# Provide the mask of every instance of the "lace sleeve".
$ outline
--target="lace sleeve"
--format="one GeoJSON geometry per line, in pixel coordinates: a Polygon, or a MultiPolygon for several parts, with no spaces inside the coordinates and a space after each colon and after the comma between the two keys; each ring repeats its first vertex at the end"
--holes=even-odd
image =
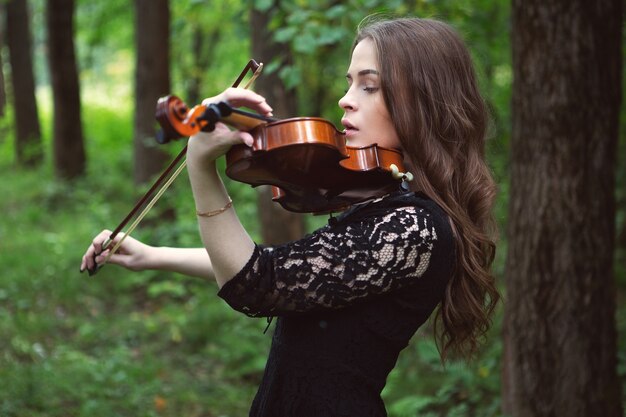
{"type": "Polygon", "coordinates": [[[340,223],[334,226],[327,226],[300,240],[278,247],[257,248],[245,267],[231,280],[224,285],[218,294],[234,308],[250,316],[269,316],[325,309],[337,309],[358,301],[396,290],[415,282],[426,272],[431,261],[431,255],[438,239],[437,231],[430,212],[422,208],[409,206],[396,208],[389,212],[361,219],[355,222],[340,223]]]}

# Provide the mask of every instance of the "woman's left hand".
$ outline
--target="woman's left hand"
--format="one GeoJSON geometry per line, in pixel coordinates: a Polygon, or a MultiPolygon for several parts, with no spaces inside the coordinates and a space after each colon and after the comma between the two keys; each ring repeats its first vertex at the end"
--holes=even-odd
{"type": "MultiPolygon", "coordinates": [[[[225,124],[218,123],[214,131],[209,133],[205,132],[200,132],[190,137],[188,144],[187,159],[189,164],[198,167],[206,166],[211,164],[218,158],[223,155],[234,145],[242,143],[252,147],[253,140],[252,136],[247,132],[241,131],[231,131],[225,124]]],[[[266,102],[264,97],[252,91],[239,88],[230,88],[216,96],[203,100],[202,104],[207,105],[223,101],[227,101],[231,106],[236,107],[244,106],[256,111],[260,114],[268,117],[272,115],[272,109],[266,102]]]]}

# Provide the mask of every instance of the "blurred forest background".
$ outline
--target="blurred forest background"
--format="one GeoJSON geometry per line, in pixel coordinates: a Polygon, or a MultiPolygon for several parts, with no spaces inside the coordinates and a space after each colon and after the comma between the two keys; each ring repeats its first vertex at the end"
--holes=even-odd
{"type": "MultiPolygon", "coordinates": [[[[432,325],[424,326],[403,353],[383,392],[390,416],[620,416],[626,400],[626,114],[618,99],[624,84],[622,10],[620,1],[584,1],[434,0],[399,1],[393,0],[169,0],[1,0],[0,9],[0,416],[244,416],[247,412],[263,370],[273,327],[263,334],[267,323],[235,314],[216,295],[215,284],[164,272],[133,273],[110,265],[93,277],[78,273],[80,258],[93,238],[102,228],[114,229],[183,143],[156,146],[154,113],[157,98],[172,93],[191,106],[231,85],[251,57],[267,66],[253,88],[267,96],[277,116],[322,116],[338,124],[341,113],[336,103],[345,88],[345,75],[355,26],[369,13],[386,13],[445,19],[457,28],[470,47],[493,119],[487,154],[500,190],[494,212],[501,230],[495,269],[505,298],[479,358],[471,364],[452,362],[443,367],[432,339],[432,325]],[[536,99],[545,91],[552,94],[553,108],[536,99]],[[555,111],[564,112],[542,125],[542,116],[555,111]],[[529,88],[530,80],[540,80],[536,89],[529,88]]],[[[289,240],[326,222],[324,216],[291,215],[271,206],[267,192],[225,179],[243,223],[259,243],[289,240]]],[[[152,245],[200,247],[193,202],[186,176],[182,174],[133,235],[152,245]]]]}

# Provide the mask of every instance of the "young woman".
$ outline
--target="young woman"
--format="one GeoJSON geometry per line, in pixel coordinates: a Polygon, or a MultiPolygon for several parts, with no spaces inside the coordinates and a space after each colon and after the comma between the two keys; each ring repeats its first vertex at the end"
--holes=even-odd
{"type": "MultiPolygon", "coordinates": [[[[347,75],[348,92],[339,100],[349,146],[376,144],[402,150],[413,177],[410,192],[402,190],[352,207],[327,226],[298,241],[275,247],[258,247],[242,227],[216,169],[215,161],[235,144],[252,144],[250,134],[220,126],[211,134],[201,133],[189,139],[187,161],[204,249],[153,248],[129,237],[109,262],[135,270],[155,268],[215,279],[220,287],[219,295],[237,310],[251,316],[277,317],[275,333],[263,380],[252,406],[251,416],[386,416],[380,394],[400,352],[438,306],[436,336],[443,358],[450,352],[472,355],[488,327],[498,293],[489,269],[494,256],[490,211],[496,189],[484,159],[484,144],[487,119],[468,51],[456,33],[448,25],[434,20],[407,18],[369,23],[358,30],[347,75]]],[[[272,110],[262,97],[248,90],[230,89],[204,103],[226,100],[235,106],[246,106],[268,116],[272,110]]],[[[83,258],[81,269],[91,268],[107,256],[101,245],[110,232],[99,233],[83,258]]]]}

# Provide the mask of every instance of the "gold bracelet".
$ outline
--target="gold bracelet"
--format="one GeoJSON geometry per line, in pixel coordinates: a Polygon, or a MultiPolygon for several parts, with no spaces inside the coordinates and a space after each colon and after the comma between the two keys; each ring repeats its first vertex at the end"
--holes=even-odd
{"type": "Polygon", "coordinates": [[[196,211],[197,216],[204,217],[212,217],[220,214],[232,207],[233,201],[232,201],[229,196],[229,200],[227,204],[223,207],[219,209],[211,211],[203,212],[196,211]]]}

